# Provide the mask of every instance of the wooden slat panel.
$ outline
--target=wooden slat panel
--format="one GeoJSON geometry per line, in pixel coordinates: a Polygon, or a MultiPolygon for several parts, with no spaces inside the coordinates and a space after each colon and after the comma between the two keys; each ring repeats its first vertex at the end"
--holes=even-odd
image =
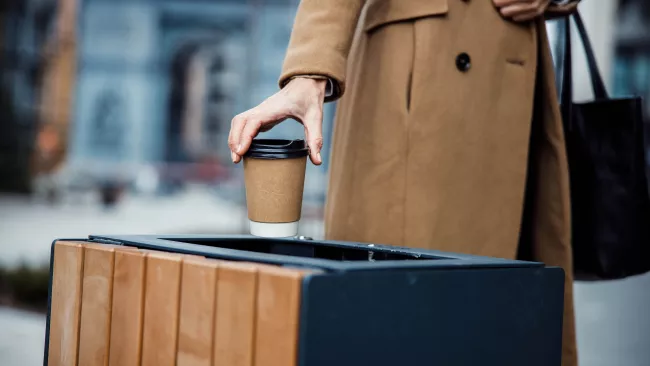
{"type": "Polygon", "coordinates": [[[182,256],[171,254],[148,252],[147,257],[147,264],[142,349],[142,366],[174,366],[176,360],[179,302],[182,256]]]}
{"type": "Polygon", "coordinates": [[[216,302],[214,358],[213,365],[218,366],[253,366],[255,308],[257,280],[257,266],[243,263],[224,262],[219,265],[217,284],[217,298],[216,302]]]}
{"type": "Polygon", "coordinates": [[[48,366],[62,366],[77,365],[80,311],[81,303],[83,270],[84,250],[81,244],[70,242],[56,242],[54,252],[50,323],[48,366]]]}
{"type": "Polygon", "coordinates": [[[218,261],[204,259],[185,257],[183,261],[181,289],[178,340],[177,366],[212,366],[212,354],[215,308],[218,261]]]}
{"type": "Polygon", "coordinates": [[[299,270],[268,266],[259,266],[255,332],[255,366],[297,366],[298,334],[298,328],[300,305],[300,298],[302,279],[306,272],[299,270]]]}
{"type": "Polygon", "coordinates": [[[79,347],[79,365],[90,366],[104,366],[108,365],[112,295],[115,249],[111,246],[92,244],[85,244],[82,306],[81,311],[79,347]]]}
{"type": "Polygon", "coordinates": [[[111,324],[109,366],[136,366],[140,365],[141,351],[142,327],[145,284],[146,254],[137,250],[123,249],[116,249],[115,256],[111,324]]]}

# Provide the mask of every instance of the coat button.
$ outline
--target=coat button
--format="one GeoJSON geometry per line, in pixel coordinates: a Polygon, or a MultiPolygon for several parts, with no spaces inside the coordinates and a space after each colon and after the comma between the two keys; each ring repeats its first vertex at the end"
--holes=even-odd
{"type": "Polygon", "coordinates": [[[456,58],[456,65],[458,70],[462,72],[465,72],[469,70],[471,66],[471,60],[470,56],[466,53],[465,54],[464,52],[459,54],[456,58]]]}

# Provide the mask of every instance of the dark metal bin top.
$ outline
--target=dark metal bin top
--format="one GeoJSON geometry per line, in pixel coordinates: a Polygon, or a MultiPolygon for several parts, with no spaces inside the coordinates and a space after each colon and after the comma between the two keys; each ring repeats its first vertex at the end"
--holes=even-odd
{"type": "Polygon", "coordinates": [[[248,236],[180,235],[92,235],[88,239],[96,242],[119,245],[125,245],[145,249],[204,256],[209,258],[263,263],[294,267],[314,268],[329,271],[354,271],[416,269],[455,269],[544,267],[543,263],[513,260],[451,253],[432,250],[418,249],[382,245],[335,241],[307,240],[300,238],[263,238],[248,236]]]}

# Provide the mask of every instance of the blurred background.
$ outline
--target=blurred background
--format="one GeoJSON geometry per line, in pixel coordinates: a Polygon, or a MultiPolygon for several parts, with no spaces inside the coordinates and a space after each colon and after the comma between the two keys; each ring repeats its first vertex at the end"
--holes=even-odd
{"type": "MultiPolygon", "coordinates": [[[[1,0],[0,5],[0,366],[42,364],[50,244],[54,238],[85,238],[89,234],[211,233],[238,234],[247,232],[242,167],[231,164],[226,142],[231,118],[277,91],[277,80],[299,0],[1,0]]],[[[620,281],[576,284],[576,305],[581,364],[591,366],[650,366],[650,275],[620,281]]],[[[650,116],[650,0],[584,0],[580,7],[610,91],[616,95],[643,95],[646,101],[646,116],[650,116]]],[[[327,158],[323,167],[308,166],[301,234],[321,239],[323,208],[327,179],[327,158]]],[[[576,47],[575,71],[576,100],[591,97],[582,50],[576,47]]],[[[303,130],[299,124],[287,121],[267,134],[274,137],[303,138],[303,130]]],[[[328,104],[324,113],[325,157],[328,153],[335,104],[328,104]]],[[[554,22],[547,23],[552,41],[557,37],[554,22]]]]}

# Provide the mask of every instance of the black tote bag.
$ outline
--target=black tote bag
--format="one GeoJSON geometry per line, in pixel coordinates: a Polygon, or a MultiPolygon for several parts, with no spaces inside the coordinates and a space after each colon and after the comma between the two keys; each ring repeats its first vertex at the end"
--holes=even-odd
{"type": "Polygon", "coordinates": [[[640,97],[620,98],[615,99],[609,97],[596,63],[593,51],[580,15],[577,11],[572,15],[586,53],[588,68],[595,99],[584,103],[573,103],[572,95],[571,18],[565,18],[560,25],[560,42],[564,43],[560,48],[563,58],[558,82],[569,164],[572,213],[572,240],[575,278],[579,280],[603,280],[624,278],[650,271],[650,196],[648,190],[645,159],[644,128],[642,114],[642,101],[640,97]]]}

